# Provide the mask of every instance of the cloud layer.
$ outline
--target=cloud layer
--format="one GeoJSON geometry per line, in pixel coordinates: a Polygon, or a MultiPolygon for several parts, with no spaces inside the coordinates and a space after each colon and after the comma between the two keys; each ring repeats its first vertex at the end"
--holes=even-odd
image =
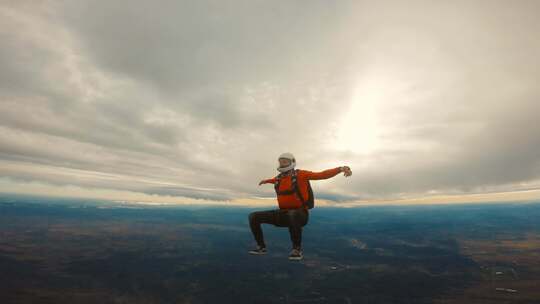
{"type": "Polygon", "coordinates": [[[318,197],[336,201],[424,196],[430,194],[461,194],[540,188],[539,63],[540,4],[536,1],[468,1],[447,3],[436,1],[397,2],[327,1],[164,1],[159,3],[123,1],[20,2],[0,3],[0,172],[4,182],[0,191],[10,191],[8,185],[38,182],[56,187],[69,186],[213,200],[273,196],[272,187],[256,186],[261,179],[275,176],[278,154],[289,151],[296,155],[299,168],[317,171],[348,164],[353,170],[353,177],[319,181],[314,186],[318,197]]]}

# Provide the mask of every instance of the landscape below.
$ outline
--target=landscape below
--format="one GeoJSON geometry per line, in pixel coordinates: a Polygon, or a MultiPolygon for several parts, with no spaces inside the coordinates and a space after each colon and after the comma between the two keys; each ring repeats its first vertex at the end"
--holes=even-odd
{"type": "Polygon", "coordinates": [[[4,303],[439,303],[540,303],[540,203],[512,203],[404,206],[370,206],[354,208],[316,208],[311,210],[308,225],[304,227],[302,240],[305,259],[291,262],[287,259],[291,246],[288,229],[262,224],[269,254],[262,256],[249,255],[247,251],[255,246],[248,223],[248,213],[261,209],[215,206],[152,207],[120,204],[100,201],[50,198],[3,194],[0,198],[0,297],[4,303]]]}

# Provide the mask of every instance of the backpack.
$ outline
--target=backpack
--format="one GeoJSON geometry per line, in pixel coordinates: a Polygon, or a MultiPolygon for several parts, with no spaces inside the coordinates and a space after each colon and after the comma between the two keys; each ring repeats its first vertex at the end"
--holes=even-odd
{"type": "Polygon", "coordinates": [[[300,199],[303,203],[303,204],[307,205],[308,209],[312,209],[314,206],[314,198],[312,189],[309,180],[307,180],[308,186],[308,199],[305,201],[297,185],[297,173],[298,169],[294,169],[291,177],[291,181],[292,187],[288,190],[279,191],[280,182],[282,177],[285,176],[285,173],[280,173],[276,178],[276,183],[274,184],[274,188],[277,195],[283,195],[296,193],[300,199]]]}

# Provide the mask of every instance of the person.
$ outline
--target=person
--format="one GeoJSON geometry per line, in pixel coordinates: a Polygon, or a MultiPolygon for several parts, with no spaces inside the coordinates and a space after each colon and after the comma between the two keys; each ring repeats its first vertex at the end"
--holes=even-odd
{"type": "MultiPolygon", "coordinates": [[[[266,254],[267,251],[261,226],[262,223],[271,224],[277,227],[288,227],[292,244],[292,249],[289,255],[289,260],[301,260],[303,256],[301,244],[302,228],[308,223],[309,217],[309,209],[306,203],[309,193],[308,184],[308,180],[319,180],[331,178],[344,171],[344,176],[349,176],[353,173],[348,166],[341,166],[319,172],[314,172],[306,170],[295,169],[296,163],[294,154],[287,152],[282,154],[278,157],[279,165],[277,169],[282,175],[276,190],[279,208],[268,210],[251,212],[248,217],[250,228],[257,244],[256,248],[249,251],[250,254],[259,255],[266,254]],[[292,175],[296,173],[298,191],[292,191],[292,175]]],[[[264,179],[259,182],[259,186],[266,183],[276,184],[278,181],[277,176],[270,179],[264,179]]]]}

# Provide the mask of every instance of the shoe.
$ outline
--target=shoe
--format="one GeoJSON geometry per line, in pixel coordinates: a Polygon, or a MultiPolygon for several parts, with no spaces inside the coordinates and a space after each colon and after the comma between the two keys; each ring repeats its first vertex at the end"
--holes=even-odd
{"type": "Polygon", "coordinates": [[[250,250],[249,252],[250,254],[259,255],[266,254],[267,252],[267,251],[266,247],[257,246],[257,248],[255,249],[250,250]]]}
{"type": "Polygon", "coordinates": [[[303,258],[303,254],[301,249],[299,248],[293,248],[289,256],[289,260],[301,260],[303,258]]]}

